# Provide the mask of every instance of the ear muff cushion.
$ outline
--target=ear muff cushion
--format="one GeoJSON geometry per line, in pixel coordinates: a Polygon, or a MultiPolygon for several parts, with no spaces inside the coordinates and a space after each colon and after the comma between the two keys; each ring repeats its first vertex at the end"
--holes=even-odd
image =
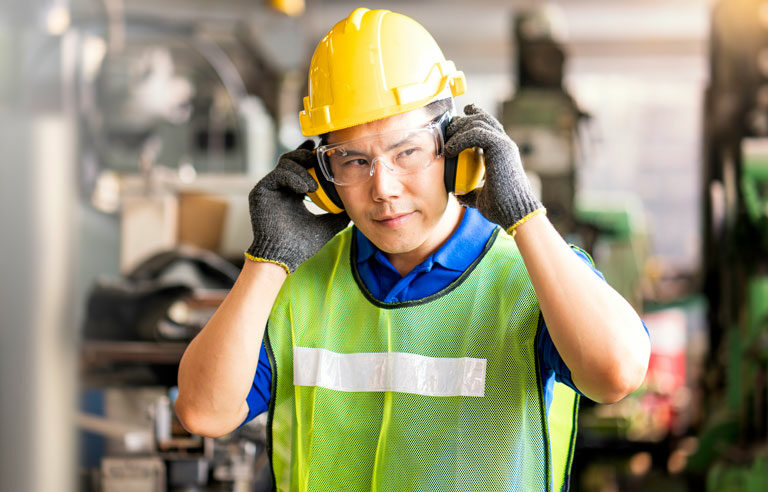
{"type": "Polygon", "coordinates": [[[444,181],[447,193],[455,192],[456,179],[456,175],[458,159],[456,157],[452,158],[445,157],[444,174],[444,181]]]}
{"type": "MultiPolygon", "coordinates": [[[[445,157],[444,172],[444,182],[447,192],[450,193],[455,191],[455,182],[458,159],[445,157]]],[[[447,129],[452,119],[452,112],[446,112],[438,120],[444,141],[447,139],[447,129]]]]}
{"type": "Polygon", "coordinates": [[[319,186],[316,193],[318,194],[324,193],[325,195],[340,211],[334,213],[339,213],[344,210],[344,206],[337,192],[334,184],[326,179],[319,167],[319,163],[313,166],[314,173],[314,177],[319,186]]]}

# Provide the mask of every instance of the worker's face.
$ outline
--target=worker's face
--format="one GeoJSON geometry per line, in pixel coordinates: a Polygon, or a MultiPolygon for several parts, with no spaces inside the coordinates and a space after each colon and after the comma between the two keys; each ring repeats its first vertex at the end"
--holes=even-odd
{"type": "Polygon", "coordinates": [[[430,122],[430,118],[422,108],[413,111],[334,132],[329,135],[329,144],[354,140],[362,143],[363,147],[355,149],[366,155],[369,163],[378,157],[383,162],[374,161],[373,174],[367,181],[353,185],[335,186],[350,218],[366,237],[385,253],[396,254],[424,251],[427,256],[448,237],[456,225],[450,221],[456,216],[446,213],[449,196],[444,185],[444,157],[435,158],[429,166],[413,173],[402,175],[395,174],[386,168],[393,156],[391,149],[397,143],[388,141],[388,137],[356,140],[383,132],[392,132],[393,138],[398,138],[399,131],[420,128],[430,122]]]}

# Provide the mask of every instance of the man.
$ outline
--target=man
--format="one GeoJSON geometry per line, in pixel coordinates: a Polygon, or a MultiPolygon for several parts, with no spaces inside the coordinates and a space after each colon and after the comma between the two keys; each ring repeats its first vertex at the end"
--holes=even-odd
{"type": "Polygon", "coordinates": [[[257,184],[249,197],[254,238],[238,281],[203,331],[190,344],[180,364],[177,413],[190,432],[214,436],[226,434],[257,414],[269,409],[269,451],[277,490],[560,490],[566,487],[575,431],[576,391],[598,402],[615,402],[634,390],[643,380],[649,355],[649,341],[640,319],[626,301],[601,279],[585,254],[570,248],[553,228],[525,178],[517,149],[496,120],[473,105],[465,108],[466,116],[451,119],[452,98],[464,91],[464,75],[445,59],[431,36],[413,20],[391,12],[357,9],[324,37],[312,58],[309,93],[300,119],[305,136],[321,135],[320,148],[310,142],[282,156],[275,170],[257,184]],[[456,159],[463,151],[482,148],[486,169],[484,186],[470,197],[475,209],[462,206],[451,191],[458,178],[456,159]],[[303,197],[326,190],[342,213],[314,216],[303,206],[303,197]]]}

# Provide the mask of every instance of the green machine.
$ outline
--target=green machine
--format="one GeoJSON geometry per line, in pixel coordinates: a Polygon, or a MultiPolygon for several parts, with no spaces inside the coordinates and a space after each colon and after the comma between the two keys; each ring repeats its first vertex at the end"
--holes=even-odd
{"type": "Polygon", "coordinates": [[[621,201],[607,202],[600,202],[581,200],[576,201],[574,213],[576,224],[589,224],[594,232],[591,247],[591,251],[608,283],[616,290],[639,312],[643,312],[643,299],[640,287],[643,275],[643,269],[648,257],[648,236],[645,215],[639,198],[627,194],[621,201]]]}
{"type": "Polygon", "coordinates": [[[703,287],[710,306],[709,318],[711,351],[704,391],[710,396],[698,433],[698,450],[689,458],[688,469],[708,491],[768,491],[768,3],[757,0],[721,0],[713,5],[710,42],[710,82],[705,99],[703,207],[704,221],[703,287]]]}
{"type": "Polygon", "coordinates": [[[707,491],[755,492],[768,490],[768,272],[766,258],[768,251],[768,138],[744,138],[741,147],[741,175],[737,189],[741,211],[737,214],[725,212],[723,220],[729,215],[735,221],[724,229],[731,231],[729,246],[724,244],[724,253],[731,258],[731,268],[721,272],[720,280],[732,290],[721,292],[721,309],[718,313],[725,325],[726,333],[722,336],[719,354],[727,363],[722,369],[724,388],[718,406],[713,406],[710,419],[701,436],[698,453],[692,457],[690,464],[693,470],[706,475],[707,491]]]}
{"type": "Polygon", "coordinates": [[[742,168],[741,187],[746,215],[756,238],[762,246],[761,251],[768,251],[768,139],[747,139],[743,141],[742,150],[742,157],[743,161],[742,168]]]}

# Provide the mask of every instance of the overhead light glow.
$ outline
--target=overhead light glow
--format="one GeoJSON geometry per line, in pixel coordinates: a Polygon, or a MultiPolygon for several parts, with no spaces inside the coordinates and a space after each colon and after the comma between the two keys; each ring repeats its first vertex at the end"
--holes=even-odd
{"type": "Polygon", "coordinates": [[[762,2],[758,7],[758,18],[760,23],[763,28],[768,29],[768,2],[762,2]]]}
{"type": "Polygon", "coordinates": [[[84,76],[87,80],[93,80],[98,72],[107,50],[107,46],[105,40],[97,36],[89,36],[83,41],[82,52],[82,60],[84,76]]]}
{"type": "Polygon", "coordinates": [[[62,34],[70,27],[70,12],[67,7],[60,5],[54,5],[47,12],[45,20],[47,30],[52,35],[57,36],[62,34]]]}
{"type": "Polygon", "coordinates": [[[300,15],[305,12],[305,7],[304,0],[270,0],[271,6],[276,10],[290,16],[296,16],[300,15]]]}

